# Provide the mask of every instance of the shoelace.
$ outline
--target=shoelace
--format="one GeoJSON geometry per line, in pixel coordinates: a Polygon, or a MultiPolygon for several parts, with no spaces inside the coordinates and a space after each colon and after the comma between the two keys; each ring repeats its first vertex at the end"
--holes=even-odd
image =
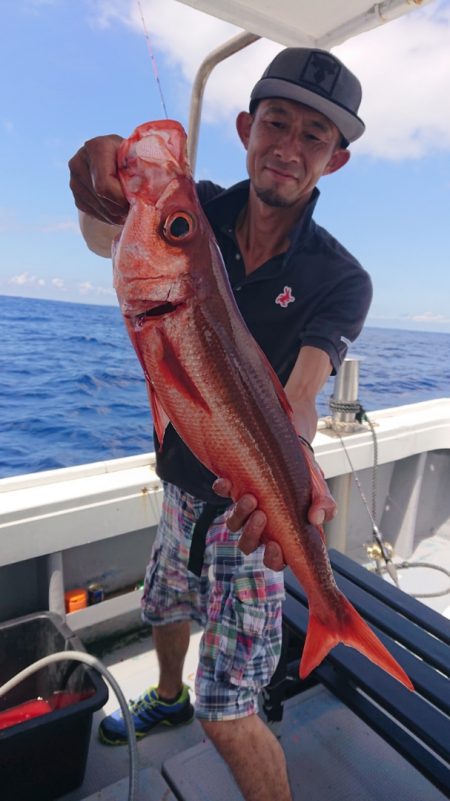
{"type": "Polygon", "coordinates": [[[155,707],[158,703],[157,699],[147,695],[143,695],[134,702],[131,698],[129,701],[129,705],[131,712],[135,713],[142,709],[146,707],[155,707]]]}

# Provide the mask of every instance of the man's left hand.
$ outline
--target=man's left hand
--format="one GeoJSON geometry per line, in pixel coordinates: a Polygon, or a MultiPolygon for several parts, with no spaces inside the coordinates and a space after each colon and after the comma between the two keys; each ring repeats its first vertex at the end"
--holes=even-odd
{"type": "MultiPolygon", "coordinates": [[[[257,500],[252,494],[244,494],[238,500],[233,507],[227,519],[227,527],[233,532],[242,531],[238,544],[244,554],[249,554],[263,544],[265,545],[264,563],[269,569],[280,571],[286,567],[281,548],[274,540],[265,540],[264,533],[267,521],[265,513],[258,508],[257,500]]],[[[308,519],[311,524],[321,526],[325,521],[333,518],[336,512],[336,507],[330,508],[329,499],[325,510],[320,497],[314,500],[308,512],[308,519]]],[[[232,483],[226,479],[218,478],[214,483],[213,488],[216,493],[224,497],[230,497],[232,483]]]]}

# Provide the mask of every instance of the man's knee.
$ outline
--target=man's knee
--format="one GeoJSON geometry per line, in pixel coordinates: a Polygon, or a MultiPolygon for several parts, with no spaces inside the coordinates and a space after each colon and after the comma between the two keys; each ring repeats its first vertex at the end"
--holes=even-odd
{"type": "Polygon", "coordinates": [[[232,720],[222,721],[215,721],[200,719],[200,722],[205,733],[208,737],[218,749],[220,752],[232,736],[232,725],[236,722],[232,720]]]}
{"type": "Polygon", "coordinates": [[[257,721],[257,714],[251,715],[234,719],[222,720],[214,720],[200,719],[199,721],[205,733],[217,748],[220,752],[231,742],[239,743],[241,736],[246,738],[250,735],[254,725],[257,721]]]}

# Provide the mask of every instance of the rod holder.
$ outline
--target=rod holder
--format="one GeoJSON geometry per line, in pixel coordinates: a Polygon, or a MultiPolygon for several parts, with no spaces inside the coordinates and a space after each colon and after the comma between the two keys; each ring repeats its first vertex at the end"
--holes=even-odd
{"type": "Polygon", "coordinates": [[[347,357],[344,360],[335,378],[334,391],[329,401],[332,421],[332,427],[341,431],[353,431],[359,429],[361,424],[355,419],[360,410],[360,404],[358,399],[359,389],[359,375],[360,357],[347,357]]]}

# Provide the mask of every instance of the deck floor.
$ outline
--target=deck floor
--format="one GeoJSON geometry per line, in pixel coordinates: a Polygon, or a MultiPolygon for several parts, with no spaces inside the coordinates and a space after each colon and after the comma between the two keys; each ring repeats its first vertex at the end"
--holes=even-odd
{"type": "MultiPolygon", "coordinates": [[[[446,531],[424,539],[419,543],[407,561],[418,566],[399,570],[400,587],[405,592],[413,595],[428,606],[450,620],[450,577],[441,571],[424,565],[433,565],[445,569],[450,575],[450,532],[446,531]],[[420,597],[418,593],[425,593],[425,597],[420,597]]],[[[389,577],[385,575],[386,580],[391,581],[389,577]]],[[[394,564],[398,559],[398,557],[394,559],[394,564]]]]}
{"type": "MultiPolygon", "coordinates": [[[[384,801],[387,797],[398,801],[444,801],[445,796],[429,783],[377,735],[323,687],[318,686],[286,702],[281,741],[287,757],[294,801],[384,801]]],[[[189,725],[169,730],[162,728],[138,743],[141,774],[140,801],[244,801],[226,766],[206,739],[198,722],[189,725]]],[[[128,748],[104,746],[97,740],[97,726],[102,717],[118,706],[112,692],[104,709],[94,715],[93,728],[84,782],[80,788],[64,796],[64,801],[127,801],[128,748]]],[[[103,655],[102,660],[119,682],[127,698],[134,697],[157,681],[158,669],[151,638],[146,636],[103,655]]],[[[193,688],[198,646],[201,632],[193,632],[184,677],[186,683],[193,688]]]]}

